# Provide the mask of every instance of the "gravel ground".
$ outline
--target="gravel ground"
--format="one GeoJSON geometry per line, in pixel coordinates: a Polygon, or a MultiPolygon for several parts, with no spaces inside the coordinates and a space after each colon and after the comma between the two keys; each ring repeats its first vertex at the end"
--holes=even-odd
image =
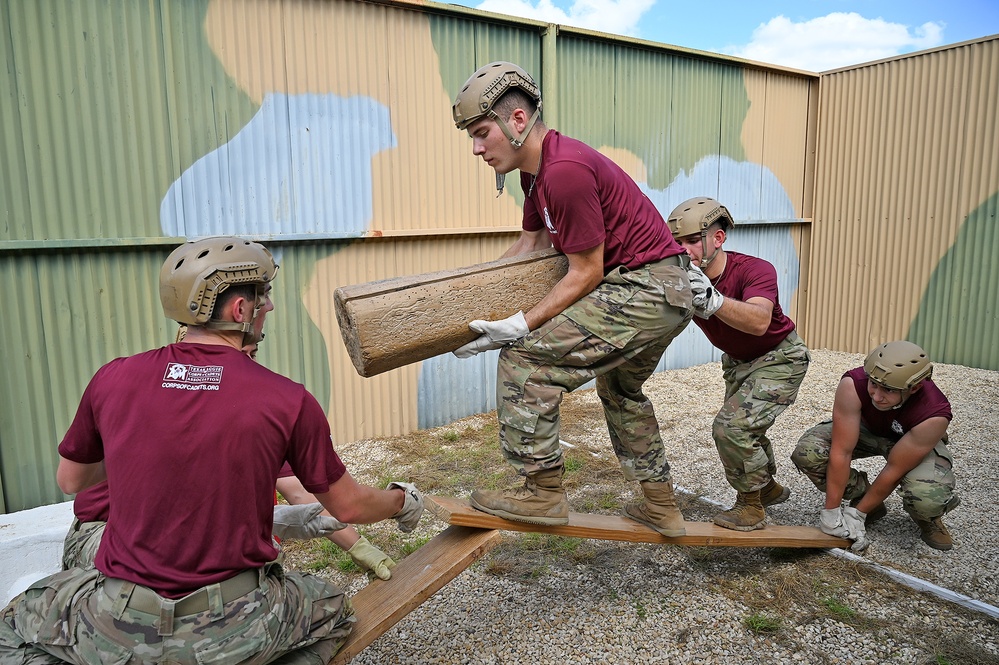
{"type": "MultiPolygon", "coordinates": [[[[896,494],[888,498],[889,515],[869,529],[871,547],[862,562],[802,550],[710,548],[643,545],[597,541],[592,559],[550,567],[534,579],[498,574],[481,560],[455,579],[361,653],[353,662],[369,664],[620,663],[999,663],[999,623],[987,615],[900,585],[889,577],[872,573],[865,562],[874,562],[990,605],[999,607],[999,583],[996,572],[999,533],[991,512],[996,494],[996,405],[999,401],[999,372],[936,364],[934,379],[951,400],[955,416],[949,431],[962,505],[945,518],[957,544],[949,553],[925,547],[896,494]],[[819,611],[795,598],[790,582],[814,574],[816,585],[845,579],[843,586],[829,590],[843,613],[819,611]],[[756,616],[778,617],[780,626],[751,630],[747,622],[756,616]]],[[[656,374],[646,385],[663,429],[675,482],[684,493],[682,507],[687,520],[709,521],[720,505],[731,505],[735,493],[726,483],[710,434],[710,423],[724,393],[718,362],[656,374]]],[[[773,523],[816,524],[823,497],[787,459],[799,436],[810,426],[830,416],[834,390],[842,373],[863,362],[863,355],[813,350],[813,361],[798,398],[769,433],[780,463],[779,480],[792,488],[791,500],[768,511],[773,523]]],[[[563,408],[563,441],[609,459],[613,457],[597,399],[592,389],[568,395],[563,408]]],[[[345,445],[339,450],[354,474],[361,478],[388,454],[384,442],[374,440],[345,445]]],[[[352,591],[366,583],[361,575],[329,574],[352,591]]],[[[444,526],[425,517],[418,531],[430,537],[444,526]]],[[[857,463],[875,475],[884,464],[880,459],[857,463]]]]}

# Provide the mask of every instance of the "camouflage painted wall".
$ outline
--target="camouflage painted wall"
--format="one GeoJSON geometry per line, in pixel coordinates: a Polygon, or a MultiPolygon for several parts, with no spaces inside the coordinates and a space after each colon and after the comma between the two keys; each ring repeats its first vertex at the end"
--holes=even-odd
{"type": "Polygon", "coordinates": [[[819,347],[862,353],[887,340],[908,339],[922,346],[934,361],[999,370],[999,348],[993,342],[999,335],[999,278],[995,256],[999,255],[999,107],[999,35],[824,74],[821,78],[814,217],[808,282],[808,305],[802,317],[808,341],[819,347]]]}
{"type": "MultiPolygon", "coordinates": [[[[493,408],[494,353],[463,362],[449,355],[364,380],[354,374],[332,312],[332,290],[339,285],[469,265],[497,257],[515,237],[523,197],[515,182],[497,199],[491,170],[471,155],[470,140],[450,123],[450,100],[472,69],[497,58],[516,61],[537,75],[549,104],[548,124],[597,147],[625,167],[664,214],[688,196],[708,194],[725,202],[740,221],[730,247],[769,258],[779,269],[782,306],[795,316],[808,234],[816,77],[677,49],[572,31],[529,21],[507,21],[444,5],[331,1],[226,0],[82,3],[0,1],[0,115],[0,268],[17,300],[17,316],[3,317],[0,363],[11,386],[0,399],[0,479],[5,512],[64,499],[54,484],[55,449],[94,370],[109,359],[171,341],[174,327],[160,315],[154,280],[161,260],[181,239],[226,233],[253,236],[270,244],[282,266],[262,362],[304,383],[326,405],[337,443],[404,432],[493,408]]],[[[719,357],[693,327],[672,345],[660,368],[687,366],[719,357]]]]}

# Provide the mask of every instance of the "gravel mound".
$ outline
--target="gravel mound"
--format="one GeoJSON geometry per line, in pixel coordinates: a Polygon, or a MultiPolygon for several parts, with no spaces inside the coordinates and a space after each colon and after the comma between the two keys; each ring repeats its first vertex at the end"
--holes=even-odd
{"type": "MultiPolygon", "coordinates": [[[[362,652],[353,662],[366,664],[647,663],[805,663],[826,664],[999,663],[999,621],[869,571],[871,561],[993,606],[999,606],[999,581],[996,574],[999,534],[995,516],[999,372],[936,363],[933,378],[952,402],[954,418],[949,431],[962,505],[944,519],[957,541],[952,552],[939,552],[923,545],[897,494],[887,500],[889,515],[868,530],[872,546],[861,562],[800,550],[707,548],[599,542],[595,557],[584,563],[553,566],[531,579],[498,574],[480,560],[362,652]],[[816,586],[843,579],[828,590],[827,612],[799,601],[789,581],[808,577],[814,570],[816,586]]],[[[736,495],[725,480],[710,434],[712,419],[722,400],[723,388],[719,362],[655,374],[645,390],[656,406],[676,483],[684,494],[684,513],[688,520],[709,521],[720,505],[729,506],[736,495]]],[[[775,524],[817,524],[822,496],[788,459],[799,436],[812,425],[830,417],[834,391],[842,373],[863,363],[863,355],[817,350],[797,401],[779,419],[769,434],[778,456],[780,482],[792,488],[790,500],[767,511],[775,524]]],[[[595,391],[583,390],[566,397],[563,412],[563,441],[613,458],[595,391]]],[[[355,476],[363,479],[367,461],[379,457],[378,440],[345,445],[339,450],[355,476]]],[[[881,459],[855,463],[873,476],[884,466],[881,459]]],[[[336,581],[355,591],[365,580],[356,574],[336,581]]],[[[426,518],[419,531],[431,536],[444,526],[426,518]]]]}

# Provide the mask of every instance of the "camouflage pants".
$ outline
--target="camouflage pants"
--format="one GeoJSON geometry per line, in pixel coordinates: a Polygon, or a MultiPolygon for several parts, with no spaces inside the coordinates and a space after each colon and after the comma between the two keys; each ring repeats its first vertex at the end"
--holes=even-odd
{"type": "MultiPolygon", "coordinates": [[[[956,481],[952,468],[952,455],[947,447],[945,436],[919,464],[902,477],[897,491],[902,497],[904,510],[916,520],[929,521],[941,516],[956,506],[959,502],[955,489],[956,481]]],[[[826,421],[807,430],[800,438],[791,458],[796,467],[810,479],[821,492],[826,492],[826,471],[829,460],[832,437],[832,421],[826,421]]],[[[852,454],[852,459],[861,459],[876,456],[887,458],[895,442],[873,434],[861,423],[859,440],[852,454]]],[[[851,468],[844,492],[844,499],[851,500],[862,497],[868,487],[867,473],[851,468]]]]}
{"type": "Polygon", "coordinates": [[[810,361],[809,351],[799,336],[793,331],[775,349],[752,361],[742,362],[724,354],[722,360],[723,374],[726,386],[725,402],[713,421],[712,434],[729,484],[739,492],[750,492],[763,488],[778,471],[771,442],[765,434],[781,413],[794,402],[810,361]]]}
{"type": "Polygon", "coordinates": [[[159,614],[148,614],[128,606],[134,585],[125,582],[114,598],[105,593],[105,577],[96,569],[71,568],[38,581],[15,599],[0,613],[0,665],[45,665],[67,662],[82,665],[175,665],[199,663],[221,665],[276,663],[310,665],[325,665],[342,646],[354,621],[352,606],[342,591],[313,575],[284,573],[276,562],[260,570],[260,587],[224,605],[217,584],[205,587],[209,610],[198,613],[173,617],[167,603],[159,614]]]}
{"type": "Polygon", "coordinates": [[[62,565],[64,570],[76,567],[87,569],[93,568],[96,553],[101,541],[106,523],[102,521],[82,522],[75,518],[65,538],[62,565]]]}
{"type": "Polygon", "coordinates": [[[563,395],[594,379],[603,407],[612,445],[628,480],[668,480],[669,468],[652,404],[641,390],[671,341],[688,325],[692,315],[691,294],[685,268],[687,260],[685,256],[629,270],[613,270],[596,289],[538,328],[500,352],[497,381],[497,410],[500,427],[500,440],[505,457],[522,475],[562,465],[562,455],[559,442],[559,409],[563,395]]]}

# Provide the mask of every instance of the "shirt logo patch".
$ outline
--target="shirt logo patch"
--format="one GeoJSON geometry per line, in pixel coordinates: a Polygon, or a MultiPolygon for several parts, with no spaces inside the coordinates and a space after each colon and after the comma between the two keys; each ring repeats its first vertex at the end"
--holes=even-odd
{"type": "Polygon", "coordinates": [[[178,363],[168,363],[161,387],[188,390],[210,390],[215,391],[219,390],[223,370],[223,366],[197,366],[178,363]]]}
{"type": "Polygon", "coordinates": [[[897,420],[893,420],[891,424],[891,428],[893,432],[900,435],[904,434],[904,430],[901,424],[897,420]]]}

